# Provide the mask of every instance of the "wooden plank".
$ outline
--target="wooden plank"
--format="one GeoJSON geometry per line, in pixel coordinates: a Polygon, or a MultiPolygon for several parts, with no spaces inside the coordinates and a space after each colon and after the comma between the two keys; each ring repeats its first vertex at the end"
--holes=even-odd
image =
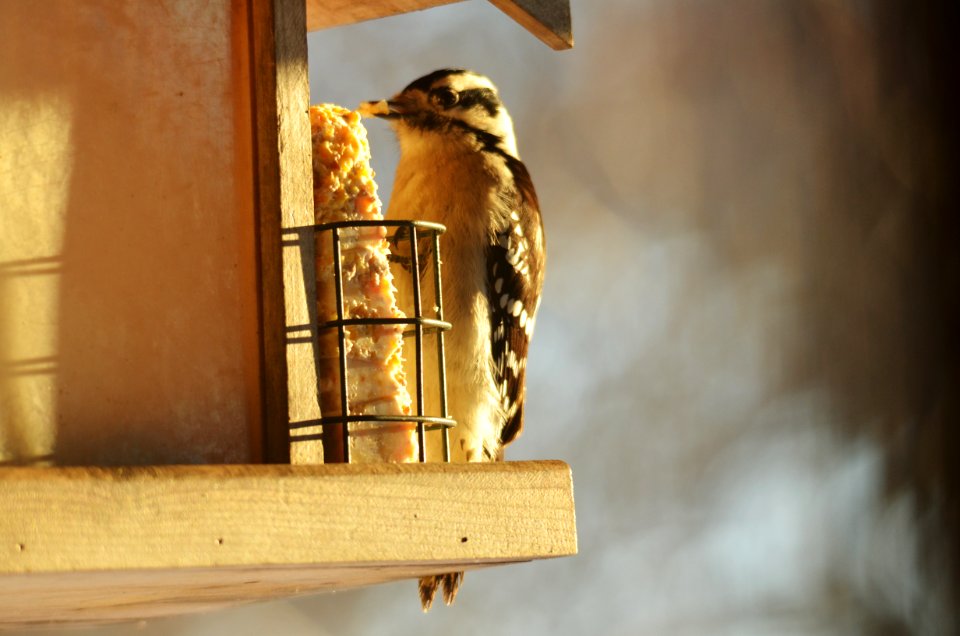
{"type": "MultiPolygon", "coordinates": [[[[319,418],[313,344],[315,337],[312,236],[297,229],[313,224],[311,160],[305,12],[303,0],[271,0],[267,2],[251,1],[253,93],[255,115],[256,195],[260,248],[260,309],[262,324],[264,391],[264,461],[284,463],[290,461],[289,422],[319,418]]],[[[299,462],[322,462],[319,443],[301,448],[299,462]]]]}
{"type": "Polygon", "coordinates": [[[395,464],[303,466],[259,465],[35,468],[15,467],[0,469],[0,573],[55,572],[88,570],[326,563],[331,564],[443,561],[516,560],[573,554],[576,550],[570,468],[560,461],[477,464],[395,464]]]}
{"type": "MultiPolygon", "coordinates": [[[[306,0],[308,31],[312,31],[355,23],[454,3],[461,0],[306,0]]],[[[495,5],[533,34],[555,50],[565,50],[573,47],[572,23],[569,0],[489,0],[495,5]]]]}
{"type": "Polygon", "coordinates": [[[455,0],[306,0],[307,20],[307,31],[313,31],[338,26],[346,25],[373,19],[421,10],[461,1],[455,0]]]}
{"type": "Polygon", "coordinates": [[[174,5],[136,0],[106,2],[0,2],[0,462],[66,464],[242,463],[259,461],[262,403],[259,357],[258,260],[254,213],[248,0],[181,0],[174,5]]]}
{"type": "Polygon", "coordinates": [[[570,470],[562,461],[483,464],[164,466],[141,468],[0,468],[0,617],[0,626],[57,621],[122,620],[213,608],[227,604],[326,589],[357,586],[488,564],[572,555],[577,551],[570,470]]]}
{"type": "Polygon", "coordinates": [[[572,29],[572,22],[569,0],[490,0],[490,2],[499,8],[542,41],[555,50],[564,50],[572,48],[574,44],[572,29]]]}
{"type": "Polygon", "coordinates": [[[121,620],[218,607],[222,605],[318,590],[363,585],[483,565],[574,555],[577,545],[570,467],[557,461],[478,464],[396,464],[299,466],[265,465],[175,466],[115,468],[0,468],[0,626],[55,621],[121,620]]]}

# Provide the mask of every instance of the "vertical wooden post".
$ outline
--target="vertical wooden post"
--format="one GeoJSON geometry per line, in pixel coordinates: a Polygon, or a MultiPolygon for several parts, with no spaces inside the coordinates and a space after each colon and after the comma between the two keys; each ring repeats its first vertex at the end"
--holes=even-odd
{"type": "MultiPolygon", "coordinates": [[[[315,326],[315,279],[313,273],[313,234],[308,228],[313,224],[312,184],[305,4],[303,0],[251,0],[252,65],[254,116],[256,198],[260,241],[261,313],[264,396],[264,462],[284,462],[291,461],[289,423],[316,420],[319,416],[314,358],[315,326]]],[[[300,444],[297,460],[302,463],[323,461],[320,441],[300,444]]]]}

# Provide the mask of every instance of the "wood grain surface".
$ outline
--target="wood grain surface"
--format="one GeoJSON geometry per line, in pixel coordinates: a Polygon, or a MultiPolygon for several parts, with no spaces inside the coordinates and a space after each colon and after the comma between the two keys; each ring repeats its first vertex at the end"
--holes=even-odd
{"type": "Polygon", "coordinates": [[[351,24],[368,20],[420,10],[461,1],[459,0],[306,0],[307,20],[307,30],[313,31],[336,26],[351,24]]]}
{"type": "Polygon", "coordinates": [[[288,422],[316,419],[319,413],[313,343],[316,331],[313,305],[314,289],[312,233],[304,229],[313,224],[310,128],[308,115],[309,95],[304,1],[300,0],[275,0],[252,3],[253,94],[255,115],[256,190],[259,236],[264,389],[264,461],[322,463],[320,444],[301,445],[299,453],[291,457],[288,422]]]}
{"type": "MultiPolygon", "coordinates": [[[[307,0],[307,30],[312,31],[421,10],[461,1],[459,0],[307,0]]],[[[570,5],[569,0],[490,0],[494,4],[534,35],[555,50],[570,49],[573,45],[570,5]]]]}
{"type": "Polygon", "coordinates": [[[253,196],[254,167],[251,110],[250,18],[248,0],[183,0],[175,4],[121,0],[112,2],[0,3],[0,462],[116,465],[178,463],[244,463],[260,461],[262,416],[257,242],[253,196]]]}
{"type": "Polygon", "coordinates": [[[0,602],[0,625],[36,621],[40,607],[59,621],[85,614],[90,621],[101,607],[104,617],[128,616],[134,606],[140,616],[184,606],[231,603],[310,590],[367,584],[475,565],[574,555],[577,549],[570,469],[561,461],[484,464],[409,464],[300,466],[264,465],[178,466],[115,468],[0,468],[0,602]],[[212,585],[216,592],[197,593],[212,585]],[[119,615],[110,608],[125,606],[119,615]],[[166,607],[149,609],[156,602],[166,607]]]}

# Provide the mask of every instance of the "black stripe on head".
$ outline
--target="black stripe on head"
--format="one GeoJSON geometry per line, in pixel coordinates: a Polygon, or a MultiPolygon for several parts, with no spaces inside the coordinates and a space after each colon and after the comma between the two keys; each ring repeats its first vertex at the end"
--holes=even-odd
{"type": "Polygon", "coordinates": [[[414,90],[419,90],[424,92],[428,92],[435,82],[446,77],[470,72],[464,69],[452,68],[454,69],[442,69],[435,71],[412,82],[404,88],[403,92],[414,90]]]}
{"type": "Polygon", "coordinates": [[[482,151],[496,154],[502,157],[509,165],[513,162],[520,163],[517,159],[508,153],[502,146],[503,138],[495,134],[474,127],[460,120],[454,119],[444,119],[442,124],[450,128],[457,128],[473,135],[476,140],[479,144],[482,151]]]}
{"type": "Polygon", "coordinates": [[[500,101],[495,91],[488,88],[477,88],[461,91],[459,94],[460,98],[458,104],[461,108],[468,109],[478,105],[484,108],[491,117],[496,116],[500,107],[500,101]]]}
{"type": "Polygon", "coordinates": [[[407,125],[417,129],[442,132],[456,129],[464,133],[472,135],[480,146],[481,150],[498,154],[506,158],[512,158],[502,147],[503,138],[493,133],[475,127],[461,120],[440,115],[429,111],[419,113],[418,117],[409,117],[402,119],[407,125]]]}

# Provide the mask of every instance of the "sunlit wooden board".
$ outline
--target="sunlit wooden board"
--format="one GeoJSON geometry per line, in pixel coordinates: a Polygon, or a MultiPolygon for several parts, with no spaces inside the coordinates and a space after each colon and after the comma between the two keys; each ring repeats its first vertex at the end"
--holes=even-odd
{"type": "Polygon", "coordinates": [[[571,475],[568,465],[555,461],[467,464],[282,466],[278,465],[170,466],[127,468],[0,468],[0,626],[55,622],[124,620],[206,609],[253,600],[376,583],[463,568],[572,555],[577,551],[571,475]]]}
{"type": "MultiPolygon", "coordinates": [[[[456,0],[307,0],[307,29],[312,31],[420,10],[460,1],[456,0]]],[[[573,40],[569,0],[490,0],[497,6],[525,28],[554,49],[570,49],[573,45],[573,40]]]]}
{"type": "Polygon", "coordinates": [[[247,0],[180,0],[176,3],[112,0],[108,2],[0,2],[0,463],[115,464],[260,462],[264,404],[261,370],[272,365],[261,358],[256,221],[254,148],[251,97],[251,30],[264,27],[247,0]]]}
{"type": "Polygon", "coordinates": [[[451,4],[462,0],[306,0],[307,12],[307,31],[313,31],[331,27],[352,24],[373,19],[426,9],[446,4],[451,4]]]}

